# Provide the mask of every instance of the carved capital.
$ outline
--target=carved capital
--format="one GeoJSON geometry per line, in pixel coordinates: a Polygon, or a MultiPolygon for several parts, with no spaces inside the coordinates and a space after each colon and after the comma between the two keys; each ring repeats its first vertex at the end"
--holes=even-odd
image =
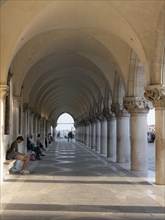
{"type": "Polygon", "coordinates": [[[95,115],[92,116],[91,117],[90,115],[89,120],[91,124],[96,122],[97,119],[95,115]]]}
{"type": "Polygon", "coordinates": [[[104,118],[103,112],[100,112],[96,114],[96,118],[101,122],[103,119],[104,121],[105,116],[104,118]]]}
{"type": "Polygon", "coordinates": [[[131,113],[142,113],[147,114],[148,112],[152,107],[152,103],[144,98],[145,97],[125,97],[124,101],[124,105],[128,112],[131,113]]]}
{"type": "Polygon", "coordinates": [[[116,117],[129,117],[129,115],[128,111],[124,108],[122,104],[114,103],[116,104],[112,104],[111,107],[111,111],[114,112],[116,117]]]}
{"type": "Polygon", "coordinates": [[[146,98],[147,99],[152,102],[154,107],[157,108],[157,107],[161,107],[165,108],[165,85],[150,85],[146,87],[145,86],[145,91],[144,95],[146,98]]]}
{"type": "Polygon", "coordinates": [[[90,123],[89,119],[84,119],[83,121],[83,125],[88,126],[90,123]]]}
{"type": "Polygon", "coordinates": [[[108,120],[106,121],[110,121],[114,119],[115,119],[115,115],[109,108],[105,108],[103,111],[103,113],[104,117],[108,120]]]}
{"type": "Polygon", "coordinates": [[[3,99],[7,96],[9,91],[9,87],[6,85],[1,85],[0,83],[0,98],[3,99]]]}

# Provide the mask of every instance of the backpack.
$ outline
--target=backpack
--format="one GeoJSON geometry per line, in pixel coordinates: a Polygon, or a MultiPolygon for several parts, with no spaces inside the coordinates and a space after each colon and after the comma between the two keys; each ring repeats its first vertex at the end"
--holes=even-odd
{"type": "Polygon", "coordinates": [[[35,161],[36,159],[35,154],[33,153],[30,154],[30,159],[31,161],[35,161]]]}

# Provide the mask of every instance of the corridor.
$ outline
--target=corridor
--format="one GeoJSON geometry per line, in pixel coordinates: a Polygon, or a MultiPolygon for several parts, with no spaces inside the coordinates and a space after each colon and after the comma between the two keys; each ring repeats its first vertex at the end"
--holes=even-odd
{"type": "Polygon", "coordinates": [[[47,149],[46,156],[40,161],[30,161],[29,169],[33,172],[27,176],[22,176],[17,173],[8,175],[2,186],[2,220],[72,220],[104,220],[108,219],[116,220],[123,219],[138,220],[142,219],[164,220],[164,197],[165,187],[153,183],[142,177],[138,177],[123,168],[117,163],[113,163],[107,158],[102,156],[96,152],[85,146],[75,142],[69,142],[66,140],[59,140],[51,144],[47,149]]]}

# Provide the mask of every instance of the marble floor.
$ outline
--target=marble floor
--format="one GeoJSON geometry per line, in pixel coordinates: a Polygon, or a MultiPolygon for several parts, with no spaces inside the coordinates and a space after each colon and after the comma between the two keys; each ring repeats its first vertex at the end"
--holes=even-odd
{"type": "Polygon", "coordinates": [[[53,143],[48,147],[45,158],[43,156],[41,161],[30,161],[29,168],[32,172],[31,175],[21,175],[17,172],[13,174],[8,175],[1,188],[1,220],[108,220],[142,220],[165,220],[165,186],[155,185],[153,179],[145,176],[133,173],[125,169],[123,165],[117,164],[110,160],[100,155],[96,152],[78,143],[61,140],[53,143]]]}

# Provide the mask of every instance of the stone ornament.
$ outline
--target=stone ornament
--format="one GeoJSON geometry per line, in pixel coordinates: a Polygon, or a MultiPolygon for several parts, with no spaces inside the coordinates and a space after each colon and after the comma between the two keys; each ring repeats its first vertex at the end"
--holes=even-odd
{"type": "Polygon", "coordinates": [[[108,120],[106,121],[111,121],[111,120],[115,119],[115,115],[109,108],[105,108],[104,110],[103,108],[103,113],[104,117],[108,120]]]}
{"type": "Polygon", "coordinates": [[[124,102],[124,104],[125,108],[129,111],[127,112],[133,113],[137,113],[135,112],[142,113],[148,113],[148,112],[152,107],[152,103],[149,101],[144,97],[125,97],[124,102]]]}
{"type": "Polygon", "coordinates": [[[103,112],[100,112],[96,114],[96,117],[100,122],[105,119],[104,118],[103,112]]]}
{"type": "Polygon", "coordinates": [[[165,85],[150,85],[146,87],[145,90],[144,96],[153,103],[154,107],[165,107],[165,85]]]}
{"type": "Polygon", "coordinates": [[[9,91],[9,87],[6,85],[4,85],[0,84],[0,98],[2,99],[7,96],[8,96],[9,91]]]}
{"type": "Polygon", "coordinates": [[[124,108],[122,104],[116,103],[114,104],[112,104],[111,107],[111,111],[114,112],[116,117],[129,117],[129,115],[128,111],[124,108]]]}

